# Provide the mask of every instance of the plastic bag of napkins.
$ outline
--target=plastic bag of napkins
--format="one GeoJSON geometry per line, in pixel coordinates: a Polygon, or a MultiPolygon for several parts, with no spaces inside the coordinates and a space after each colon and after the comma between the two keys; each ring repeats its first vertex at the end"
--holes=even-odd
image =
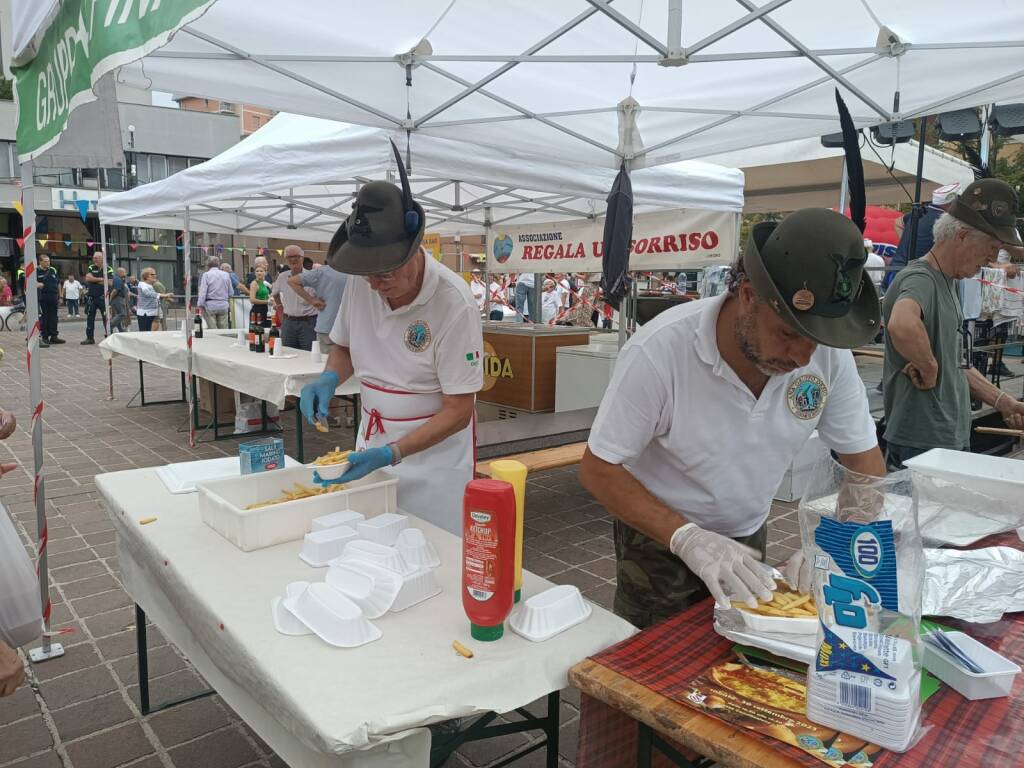
{"type": "Polygon", "coordinates": [[[809,720],[873,742],[889,750],[904,751],[916,742],[920,729],[921,646],[918,632],[924,564],[922,544],[917,521],[917,508],[908,471],[874,479],[851,473],[829,459],[817,468],[799,509],[802,549],[814,568],[813,592],[819,615],[815,660],[808,668],[807,713],[809,720]]]}

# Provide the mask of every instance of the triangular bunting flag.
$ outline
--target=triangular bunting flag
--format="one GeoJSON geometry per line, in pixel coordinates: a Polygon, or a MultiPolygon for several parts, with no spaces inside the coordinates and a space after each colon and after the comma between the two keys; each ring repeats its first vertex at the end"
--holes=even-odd
{"type": "Polygon", "coordinates": [[[224,251],[224,246],[221,244],[217,244],[216,247],[216,253],[221,255],[224,251]]]}
{"type": "Polygon", "coordinates": [[[19,215],[24,215],[23,206],[21,202],[17,201],[12,201],[12,207],[17,211],[19,215]]]}
{"type": "Polygon", "coordinates": [[[94,240],[90,238],[91,239],[87,239],[86,243],[87,247],[91,249],[94,245],[94,240]]]}
{"type": "Polygon", "coordinates": [[[48,239],[44,238],[39,238],[38,241],[41,247],[43,248],[47,247],[48,239]]]}
{"type": "Polygon", "coordinates": [[[75,204],[78,210],[80,216],[83,222],[86,222],[89,208],[89,200],[75,200],[75,204]]]}
{"type": "Polygon", "coordinates": [[[280,256],[283,256],[283,249],[275,249],[276,253],[280,256]]]}
{"type": "Polygon", "coordinates": [[[27,238],[20,237],[15,239],[19,247],[23,249],[24,247],[25,239],[27,238]]]}
{"type": "Polygon", "coordinates": [[[261,257],[264,256],[265,248],[263,247],[258,247],[257,250],[257,256],[261,257]]]}
{"type": "Polygon", "coordinates": [[[208,254],[209,246],[207,245],[201,245],[201,250],[204,256],[208,254]]]}
{"type": "Polygon", "coordinates": [[[184,250],[184,245],[179,242],[176,246],[176,250],[179,252],[183,252],[184,250]]]}
{"type": "Polygon", "coordinates": [[[138,247],[138,243],[134,240],[129,242],[129,247],[132,252],[136,251],[138,247]]]}
{"type": "Polygon", "coordinates": [[[72,242],[71,238],[64,238],[63,243],[66,248],[70,248],[72,244],[72,242]]]}
{"type": "Polygon", "coordinates": [[[152,247],[154,251],[158,251],[160,247],[158,244],[152,244],[152,247]]]}

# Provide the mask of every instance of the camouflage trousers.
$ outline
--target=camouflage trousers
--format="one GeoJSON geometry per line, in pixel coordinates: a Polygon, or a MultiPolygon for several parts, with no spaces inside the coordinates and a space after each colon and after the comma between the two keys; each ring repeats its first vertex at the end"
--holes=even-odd
{"type": "MultiPolygon", "coordinates": [[[[617,585],[613,606],[615,613],[641,629],[659,622],[708,597],[710,593],[700,578],[695,575],[670,550],[620,521],[615,519],[614,527],[617,573],[617,585]]],[[[767,523],[754,533],[736,540],[760,552],[761,560],[765,558],[767,542],[767,523]]]]}

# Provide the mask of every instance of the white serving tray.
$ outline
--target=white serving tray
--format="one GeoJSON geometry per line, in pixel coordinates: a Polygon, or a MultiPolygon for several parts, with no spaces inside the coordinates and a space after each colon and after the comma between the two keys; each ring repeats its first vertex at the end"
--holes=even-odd
{"type": "MultiPolygon", "coordinates": [[[[170,493],[175,494],[191,493],[196,491],[196,483],[240,475],[240,462],[236,455],[221,458],[169,464],[156,469],[157,473],[170,493]]],[[[299,466],[299,462],[286,455],[284,468],[299,466]]]]}
{"type": "Polygon", "coordinates": [[[203,482],[197,485],[200,516],[203,522],[243,551],[250,551],[301,539],[310,531],[313,519],[346,509],[359,512],[369,518],[378,514],[397,511],[397,481],[380,470],[350,484],[346,490],[286,502],[250,510],[244,508],[249,505],[281,496],[283,490],[298,482],[313,487],[313,471],[307,467],[297,466],[291,468],[203,482]]]}

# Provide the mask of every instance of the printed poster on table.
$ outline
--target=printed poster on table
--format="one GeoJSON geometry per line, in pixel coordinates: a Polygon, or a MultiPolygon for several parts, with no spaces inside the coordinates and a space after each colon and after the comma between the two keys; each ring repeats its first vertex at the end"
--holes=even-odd
{"type": "Polygon", "coordinates": [[[806,717],[806,686],[802,675],[789,677],[767,669],[734,662],[726,662],[713,667],[692,680],[687,693],[674,698],[706,714],[741,728],[756,732],[791,745],[833,768],[853,767],[868,768],[875,763],[882,751],[880,747],[860,739],[811,722],[806,717]]]}
{"type": "MultiPolygon", "coordinates": [[[[739,216],[735,213],[689,209],[634,215],[632,243],[629,266],[634,271],[695,269],[712,265],[731,263],[737,251],[739,216]]],[[[593,221],[579,220],[512,226],[497,225],[488,233],[487,252],[487,269],[491,272],[575,272],[598,273],[602,272],[603,217],[593,221]]]]}

